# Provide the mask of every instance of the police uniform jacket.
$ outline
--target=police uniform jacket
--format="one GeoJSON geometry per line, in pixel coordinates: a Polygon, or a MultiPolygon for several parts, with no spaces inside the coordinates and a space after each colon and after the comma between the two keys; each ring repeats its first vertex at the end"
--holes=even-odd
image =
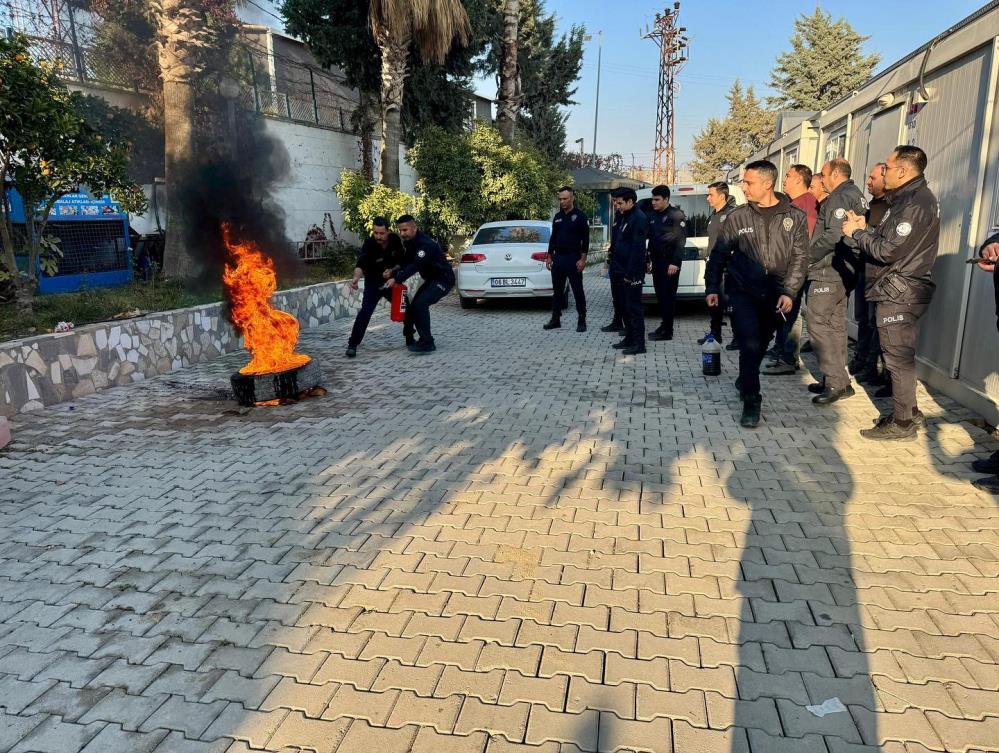
{"type": "Polygon", "coordinates": [[[709,257],[706,273],[706,293],[720,294],[723,271],[727,273],[726,292],[744,291],[759,297],[774,293],[795,298],[805,280],[808,263],[808,239],[807,216],[805,212],[790,203],[786,196],[780,196],[776,206],[763,211],[753,202],[734,207],[723,224],[709,257]]]}
{"type": "MultiPolygon", "coordinates": [[[[997,328],[999,328],[999,272],[993,272],[993,282],[995,290],[996,311],[997,321],[997,328]]],[[[985,241],[982,245],[980,251],[990,244],[999,243],[999,232],[985,241]]]]}
{"type": "Polygon", "coordinates": [[[855,231],[852,238],[865,256],[866,296],[867,301],[890,301],[896,303],[926,303],[931,300],[935,286],[930,277],[937,257],[939,238],[939,209],[937,200],[928,187],[924,175],[909,181],[886,195],[889,207],[879,226],[855,231]]]}
{"type": "Polygon", "coordinates": [[[834,189],[825,201],[820,205],[815,229],[810,242],[808,279],[813,280],[834,280],[838,278],[851,283],[856,279],[860,263],[854,242],[843,235],[842,227],[849,211],[863,216],[869,207],[861,191],[852,180],[846,180],[834,189]]]}
{"type": "Polygon", "coordinates": [[[618,214],[615,220],[610,251],[609,272],[633,282],[643,280],[646,268],[648,230],[648,220],[646,214],[636,206],[632,210],[618,214]]]}
{"type": "Polygon", "coordinates": [[[888,202],[884,195],[877,198],[872,198],[869,203],[867,211],[865,215],[867,226],[871,228],[877,227],[883,219],[888,209],[888,202]]]}
{"type": "Polygon", "coordinates": [[[716,242],[720,231],[728,216],[736,206],[736,202],[735,198],[730,196],[723,207],[717,211],[713,211],[708,220],[708,225],[707,229],[708,235],[708,247],[709,254],[716,242]]]}
{"type": "Polygon", "coordinates": [[[366,282],[381,285],[383,281],[383,273],[387,270],[391,270],[405,263],[405,253],[402,241],[396,233],[389,233],[387,246],[383,248],[371,235],[365,240],[357,259],[356,266],[361,269],[366,282]]]}
{"type": "Polygon", "coordinates": [[[685,215],[683,211],[676,207],[669,205],[661,212],[653,210],[647,214],[649,230],[648,245],[648,253],[653,263],[665,263],[679,267],[682,265],[686,238],[686,230],[685,215]]]}
{"type": "Polygon", "coordinates": [[[402,282],[417,273],[426,281],[439,282],[447,286],[453,286],[455,281],[454,272],[450,262],[436,241],[419,231],[412,240],[405,243],[408,252],[412,254],[410,262],[395,275],[396,282],[402,282]]]}
{"type": "Polygon", "coordinates": [[[589,221],[587,216],[576,207],[568,212],[560,210],[553,218],[551,234],[548,247],[548,254],[571,254],[580,255],[587,254],[589,249],[589,221]]]}

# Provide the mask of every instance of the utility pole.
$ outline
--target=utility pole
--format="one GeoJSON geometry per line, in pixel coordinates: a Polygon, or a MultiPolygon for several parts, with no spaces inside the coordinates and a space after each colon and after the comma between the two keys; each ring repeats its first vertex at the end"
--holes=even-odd
{"type": "Polygon", "coordinates": [[[597,134],[600,88],[602,53],[602,40],[603,36],[602,30],[598,32],[598,58],[597,81],[594,120],[594,132],[592,144],[592,165],[596,167],[596,156],[597,134]]]}
{"type": "Polygon", "coordinates": [[[685,35],[686,28],[678,25],[680,2],[676,0],[671,8],[666,8],[661,14],[657,13],[652,27],[645,27],[641,38],[653,40],[660,48],[659,85],[654,154],[653,182],[670,184],[675,182],[675,121],[674,98],[676,87],[676,77],[689,57],[688,41],[685,35]]]}

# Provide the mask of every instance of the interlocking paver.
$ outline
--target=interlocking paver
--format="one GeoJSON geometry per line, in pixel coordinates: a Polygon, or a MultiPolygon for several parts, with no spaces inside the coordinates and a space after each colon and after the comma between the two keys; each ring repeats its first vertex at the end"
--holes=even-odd
{"type": "MultiPolygon", "coordinates": [[[[411,359],[399,346],[398,328],[379,313],[356,361],[341,358],[347,320],[303,335],[303,349],[321,360],[332,390],[324,399],[264,409],[237,409],[222,392],[243,354],[201,366],[16,418],[13,443],[0,461],[0,748],[214,753],[293,749],[517,753],[590,753],[605,750],[850,753],[987,750],[997,737],[999,507],[967,485],[966,463],[999,447],[953,402],[919,391],[928,422],[917,443],[893,448],[870,445],[855,434],[877,411],[863,393],[832,412],[812,408],[800,376],[765,381],[764,422],[755,433],[738,429],[732,357],[725,352],[723,379],[704,379],[694,339],[705,322],[699,315],[681,314],[675,339],[634,360],[612,353],[604,333],[540,332],[543,311],[516,303],[461,311],[451,298],[433,311],[441,349],[432,359],[411,359]],[[803,707],[838,696],[850,710],[818,719],[803,707]]],[[[608,315],[606,281],[589,273],[593,323],[608,315]]]]}

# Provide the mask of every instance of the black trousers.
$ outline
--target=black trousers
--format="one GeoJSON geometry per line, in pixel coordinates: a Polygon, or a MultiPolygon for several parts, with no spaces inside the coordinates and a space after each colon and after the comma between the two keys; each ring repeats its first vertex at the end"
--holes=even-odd
{"type": "Polygon", "coordinates": [[[848,387],[851,381],[847,368],[848,341],[847,336],[847,315],[849,291],[842,279],[809,280],[806,302],[809,331],[815,352],[828,390],[839,390],[848,387]]]}
{"type": "Polygon", "coordinates": [[[645,346],[645,326],[644,313],[642,305],[642,296],[643,280],[629,283],[622,279],[621,284],[623,300],[623,308],[625,332],[625,340],[632,345],[645,346]]]}
{"type": "Polygon", "coordinates": [[[577,315],[580,321],[586,321],[586,302],[583,284],[583,274],[577,269],[576,265],[580,258],[578,254],[554,254],[551,273],[554,293],[553,299],[552,318],[555,322],[560,320],[562,311],[567,305],[566,295],[567,285],[571,286],[576,307],[577,315]]]}
{"type": "Polygon", "coordinates": [[[624,323],[625,314],[624,311],[624,287],[623,276],[614,272],[609,273],[613,311],[613,315],[612,324],[620,326],[624,323]]]}
{"type": "Polygon", "coordinates": [[[450,291],[453,286],[439,281],[424,281],[411,300],[407,309],[404,331],[407,335],[407,340],[411,335],[413,327],[419,335],[420,342],[432,344],[434,340],[431,331],[429,307],[439,301],[450,291]]]}
{"type": "Polygon", "coordinates": [[[348,347],[356,348],[362,342],[372,315],[380,299],[391,301],[391,292],[386,289],[382,289],[380,284],[375,281],[365,281],[365,286],[362,292],[361,306],[356,316],[351,333],[348,340],[348,347]]]}
{"type": "Polygon", "coordinates": [[[855,296],[855,315],[858,325],[857,347],[855,356],[857,361],[869,369],[875,369],[882,355],[877,326],[876,303],[866,301],[865,288],[866,290],[864,267],[861,265],[861,272],[855,296]]]}
{"type": "Polygon", "coordinates": [[[776,330],[778,322],[783,320],[776,311],[779,296],[772,294],[761,297],[741,291],[735,291],[728,294],[732,309],[732,328],[737,331],[740,345],[739,356],[739,376],[743,397],[759,397],[761,388],[759,371],[768,345],[776,330]]]}
{"type": "Polygon", "coordinates": [[[669,262],[667,260],[653,259],[652,264],[652,277],[661,319],[660,328],[665,334],[673,335],[677,291],[679,283],[679,272],[671,277],[668,273],[669,262]]]}
{"type": "Polygon", "coordinates": [[[928,303],[910,304],[902,304],[882,301],[877,303],[877,326],[887,368],[891,375],[894,407],[894,416],[896,420],[911,420],[917,405],[916,396],[915,351],[918,334],[918,321],[928,306],[928,303]]]}

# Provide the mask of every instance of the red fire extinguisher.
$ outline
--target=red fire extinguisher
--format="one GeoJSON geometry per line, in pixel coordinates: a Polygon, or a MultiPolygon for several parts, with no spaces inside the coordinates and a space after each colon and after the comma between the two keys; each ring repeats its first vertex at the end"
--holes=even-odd
{"type": "Polygon", "coordinates": [[[393,322],[404,322],[406,317],[406,313],[408,306],[408,290],[406,285],[401,283],[397,283],[393,285],[391,293],[391,308],[390,317],[393,322]]]}

